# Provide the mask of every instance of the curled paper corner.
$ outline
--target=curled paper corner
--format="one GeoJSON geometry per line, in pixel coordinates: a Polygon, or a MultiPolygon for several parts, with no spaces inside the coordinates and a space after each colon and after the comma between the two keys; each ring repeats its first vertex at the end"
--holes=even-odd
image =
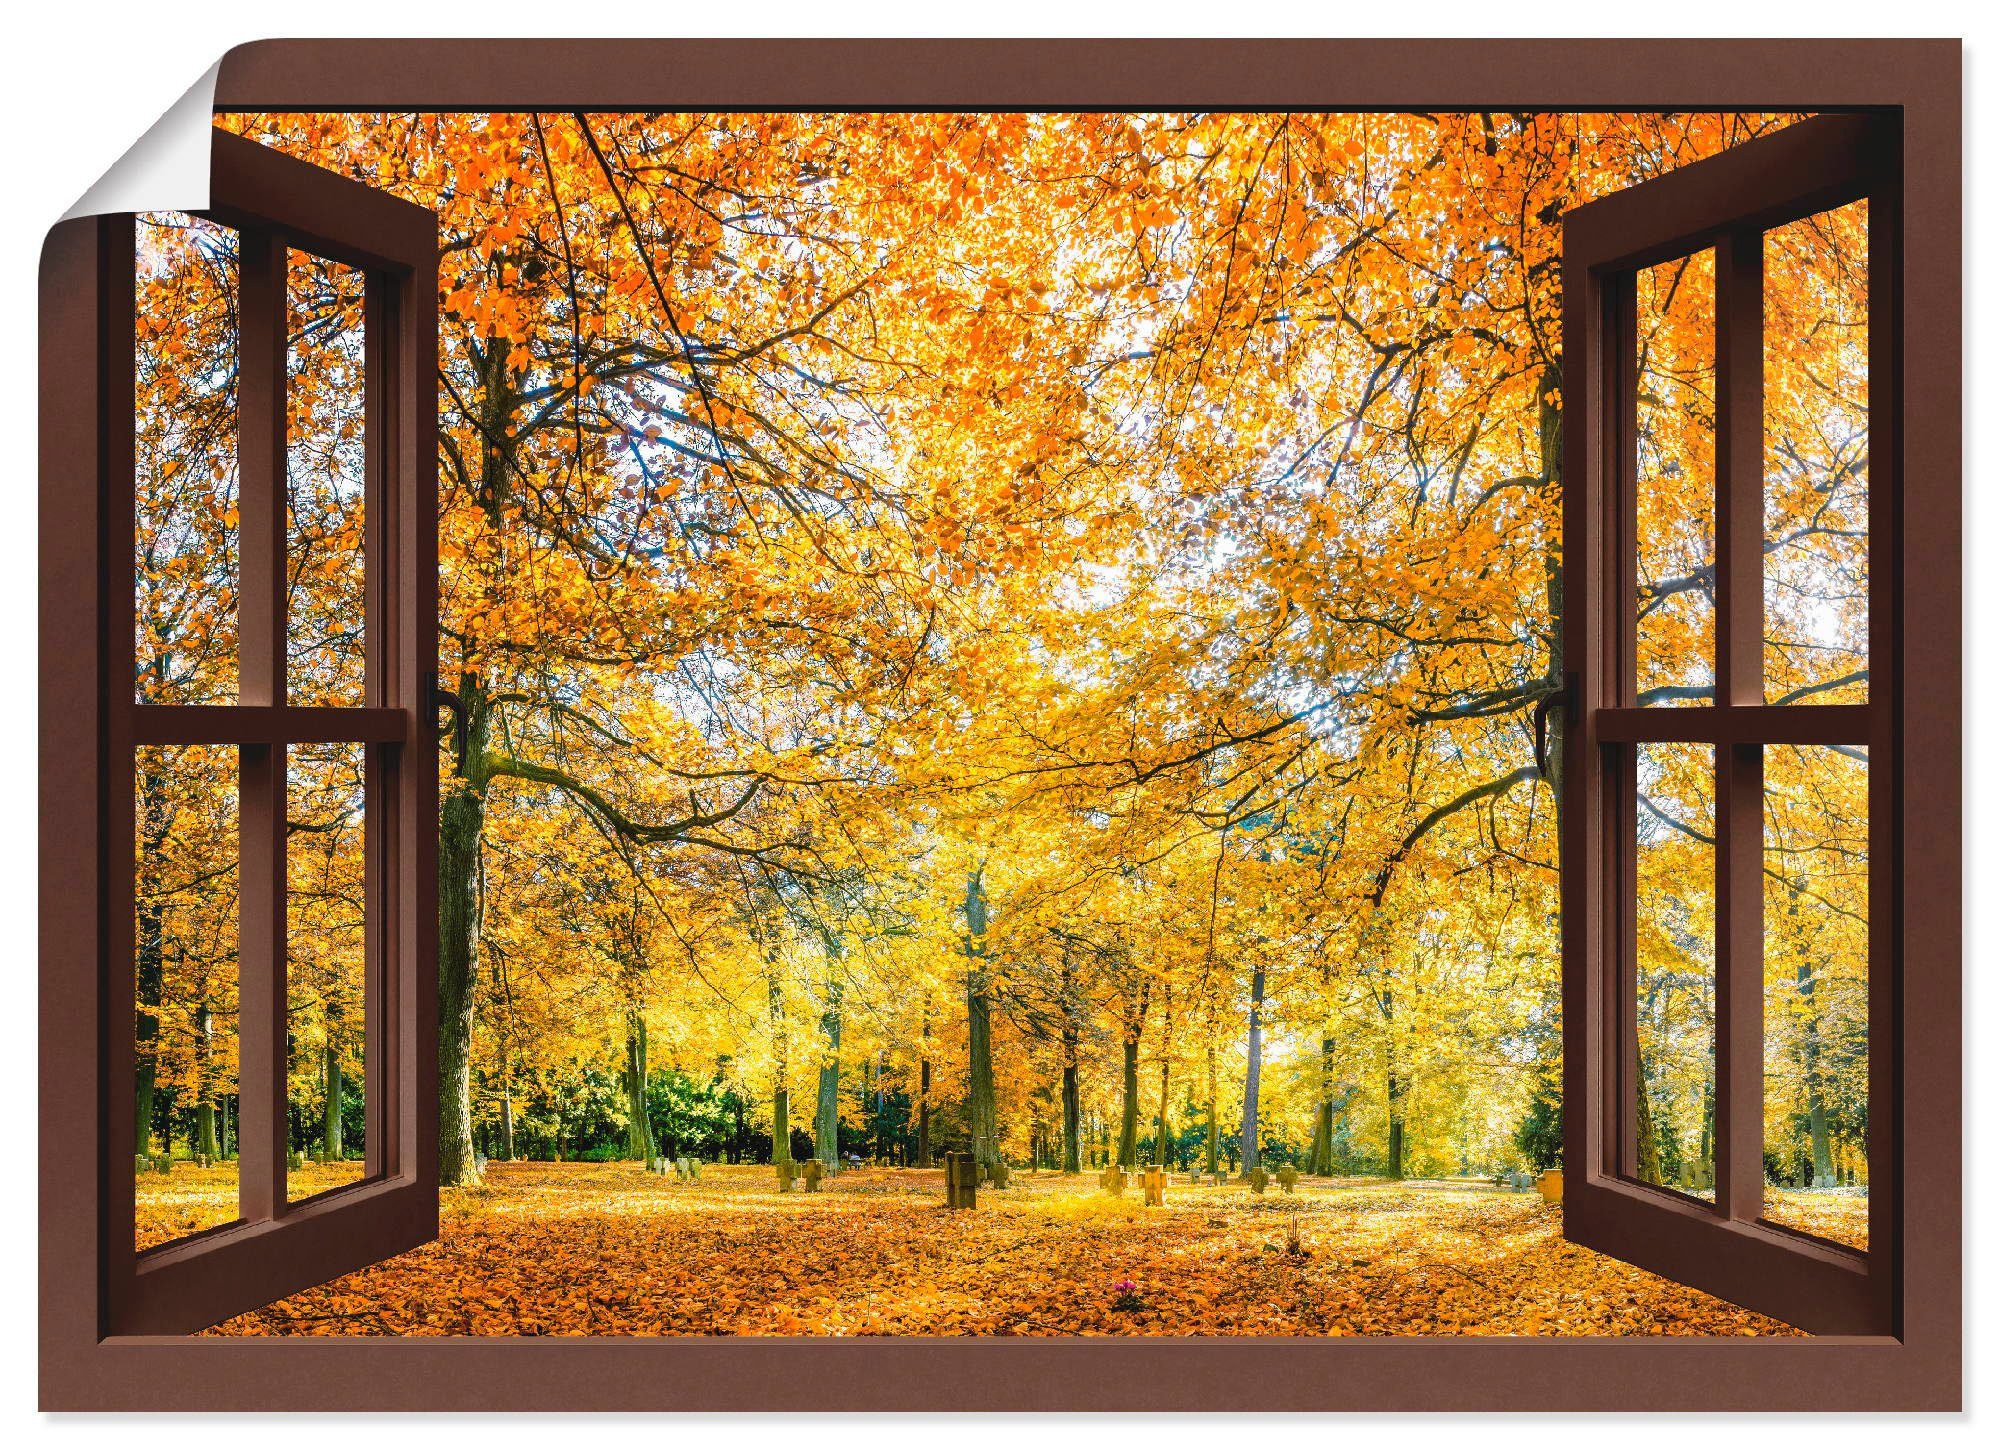
{"type": "Polygon", "coordinates": [[[177,211],[192,212],[206,210],[210,199],[210,134],[213,124],[213,102],[222,61],[218,60],[112,165],[65,214],[62,220],[121,212],[177,211]]]}

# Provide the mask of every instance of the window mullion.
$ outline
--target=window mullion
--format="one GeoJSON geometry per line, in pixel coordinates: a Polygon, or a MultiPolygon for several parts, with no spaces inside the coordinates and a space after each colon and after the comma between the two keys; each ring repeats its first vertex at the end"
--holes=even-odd
{"type": "MultiPolygon", "coordinates": [[[[1717,352],[1716,565],[1716,703],[1718,715],[1763,704],[1763,243],[1761,229],[1744,227],[1718,239],[1715,247],[1717,352]]],[[[1763,746],[1759,743],[1718,741],[1716,748],[1716,1104],[1716,1205],[1731,1219],[1755,1219],[1762,1212],[1763,1088],[1763,746]]]]}
{"type": "MultiPolygon", "coordinates": [[[[239,515],[240,521],[239,698],[244,704],[284,707],[286,634],[287,254],[284,238],[270,231],[242,232],[239,305],[239,515]]],[[[248,1222],[282,1216],[286,1200],[287,1099],[286,886],[286,746],[267,742],[241,748],[239,950],[240,1213],[248,1222]]]]}

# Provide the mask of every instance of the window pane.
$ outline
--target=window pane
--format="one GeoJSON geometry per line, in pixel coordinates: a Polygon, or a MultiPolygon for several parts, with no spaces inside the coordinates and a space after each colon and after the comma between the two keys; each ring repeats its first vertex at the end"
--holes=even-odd
{"type": "Polygon", "coordinates": [[[135,699],[150,703],[198,704],[233,703],[237,690],[238,460],[236,379],[239,353],[237,310],[238,241],[235,232],[179,213],[151,213],[137,217],[135,314],[135,699]]]}
{"type": "Polygon", "coordinates": [[[1636,416],[1637,472],[1637,616],[1636,665],[1640,705],[1706,703],[1713,697],[1715,604],[1714,595],[1715,380],[1716,370],[1713,253],[1706,251],[1640,271],[1636,276],[1638,345],[1636,416]]]}
{"type": "Polygon", "coordinates": [[[1637,1163],[1639,1179],[1706,1199],[1714,1197],[1715,969],[1714,749],[1706,744],[1649,744],[1637,747],[1637,909],[1636,913],[1637,1163]]]}
{"type": "Polygon", "coordinates": [[[361,1179],[365,1172],[365,1045],[366,1041],[364,857],[365,747],[357,743],[295,745],[289,755],[287,815],[288,861],[287,949],[289,1153],[288,1196],[293,1201],[361,1179]]]}
{"type": "Polygon", "coordinates": [[[1867,1246],[1868,1016],[1868,769],[1864,751],[1857,747],[1769,746],[1765,752],[1765,970],[1764,1125],[1767,1220],[1857,1247],[1867,1246]]]}
{"type": "Polygon", "coordinates": [[[1764,567],[1765,699],[1771,703],[1859,703],[1867,700],[1868,628],[1868,233],[1865,200],[1772,230],[1765,236],[1765,546],[1764,567]]]}
{"type": "Polygon", "coordinates": [[[288,699],[300,705],[359,705],[364,703],[364,425],[365,379],[364,330],[365,273],[340,264],[292,250],[288,270],[289,319],[287,477],[288,501],[287,570],[289,586],[288,699]]]}
{"type": "Polygon", "coordinates": [[[238,1185],[235,1142],[238,1020],[238,752],[235,746],[140,747],[135,754],[135,942],[137,989],[135,1032],[137,1155],[135,1246],[141,1250],[238,1219],[238,1185]]]}

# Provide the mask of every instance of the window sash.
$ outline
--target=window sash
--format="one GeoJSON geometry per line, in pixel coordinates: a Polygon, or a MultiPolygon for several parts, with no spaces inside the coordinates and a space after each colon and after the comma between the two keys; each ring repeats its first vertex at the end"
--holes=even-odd
{"type": "Polygon", "coordinates": [[[1573,211],[1565,220],[1566,599],[1565,661],[1569,732],[1565,753],[1563,868],[1566,1143],[1565,1232],[1573,1239],[1821,1333],[1891,1332],[1901,1187],[1896,1129],[1898,960],[1892,923],[1901,863],[1892,830],[1899,778],[1898,554],[1898,132],[1889,117],[1855,113],[1812,118],[1573,211]],[[1763,1220],[1763,746],[1789,743],[1869,746],[1870,1251],[1862,1253],[1763,1220]],[[1763,693],[1763,236],[1767,229],[1866,197],[1870,205],[1869,704],[1766,706],[1763,693]],[[1637,687],[1636,277],[1641,268],[1713,247],[1716,258],[1717,383],[1715,696],[1709,706],[1639,706],[1637,687]],[[1713,1204],[1637,1180],[1636,752],[1643,743],[1702,742],[1716,747],[1715,1184],[1713,1204]]]}
{"type": "Polygon", "coordinates": [[[103,1075],[106,1115],[100,1243],[108,1333],[184,1333],[435,1236],[435,947],[436,752],[428,708],[436,661],[435,219],[431,213],[219,130],[213,138],[209,218],[238,232],[239,704],[205,706],[138,704],[134,697],[134,426],[135,222],[128,213],[99,221],[105,467],[101,484],[106,556],[102,670],[107,730],[99,790],[106,818],[103,1075]],[[203,743],[239,746],[239,1220],[138,1254],[134,1249],[136,1124],[131,1108],[136,967],[132,902],[135,844],[130,760],[139,745],[203,743]],[[287,1196],[287,754],[293,744],[363,743],[365,1158],[363,1179],[302,1200],[287,1196]],[[363,379],[363,696],[356,707],[287,704],[288,253],[294,249],[348,263],[365,275],[363,379]]]}

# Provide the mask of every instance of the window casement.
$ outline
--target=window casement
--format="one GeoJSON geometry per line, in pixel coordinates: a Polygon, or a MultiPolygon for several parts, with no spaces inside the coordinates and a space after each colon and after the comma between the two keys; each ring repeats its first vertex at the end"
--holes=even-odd
{"type": "Polygon", "coordinates": [[[1567,1237],[1822,1334],[1891,1334],[1898,1212],[1898,812],[1901,808],[1898,383],[1899,136],[1893,117],[1856,113],[1813,118],[1569,212],[1564,225],[1566,704],[1562,854],[1567,1237]],[[1845,1052],[1847,1112],[1864,1161],[1845,1170],[1869,1192],[1867,1244],[1837,1244],[1783,1223],[1767,1179],[1763,1126],[1786,1073],[1808,1072],[1816,1141],[1825,1140],[1835,1054],[1845,1052]],[[1697,1048],[1713,1167],[1667,1175],[1647,1155],[1648,1115],[1661,1109],[1653,1080],[1675,1066],[1647,1039],[1662,992],[1692,1001],[1713,1035],[1697,1048]],[[1816,249],[1806,262],[1845,280],[1812,321],[1819,356],[1798,361],[1797,320],[1767,306],[1766,259],[1798,287],[1789,229],[1810,223],[1816,249]],[[1766,398],[1794,380],[1805,377],[1808,423],[1835,456],[1808,459],[1811,511],[1788,516],[1784,474],[1801,464],[1798,445],[1767,427],[1766,398]],[[1855,1018],[1840,1044],[1820,1032],[1831,983],[1823,920],[1840,914],[1855,1018]],[[1646,890],[1644,858],[1666,839],[1685,845],[1670,894],[1646,890]],[[1780,1042],[1779,995],[1806,998],[1805,1067],[1780,1042]],[[1801,919],[1822,936],[1787,970],[1782,930],[1801,919]],[[1684,335],[1677,360],[1659,304],[1672,292],[1684,335]],[[1664,939],[1679,976],[1650,970],[1649,939],[1664,939]],[[1690,508],[1688,474],[1713,489],[1690,508]]]}
{"type": "Polygon", "coordinates": [[[145,627],[138,593],[173,563],[141,552],[158,523],[137,491],[135,346],[141,219],[127,213],[93,219],[75,249],[96,261],[88,297],[103,338],[98,415],[98,504],[104,541],[101,623],[103,927],[101,1255],[105,1330],[120,1334],[185,1333],[435,1236],[435,882],[436,754],[425,708],[436,659],[435,361],[436,224],[431,212],[217,130],[212,139],[212,205],[197,219],[230,261],[218,301],[224,355],[200,360],[213,378],[234,374],[233,409],[217,409],[235,437],[234,557],[208,579],[220,598],[233,586],[235,677],[208,690],[176,690],[134,652],[145,627]],[[210,846],[234,887],[234,974],[238,1209],[234,1219],[154,1245],[135,1242],[134,1171],[147,1172],[147,1142],[134,1105],[135,1043],[155,1045],[138,974],[148,949],[134,924],[147,899],[144,854],[159,843],[132,786],[168,796],[196,760],[208,766],[196,790],[222,799],[236,826],[232,863],[224,826],[210,846]],[[334,816],[359,816],[358,930],[348,929],[359,977],[365,1156],[355,1181],[315,1195],[290,1182],[288,924],[295,892],[288,867],[308,776],[299,759],[346,760],[349,792],[334,816]],[[301,562],[300,447],[293,363],[311,338],[293,323],[300,270],[350,278],[359,336],[345,332],[360,416],[344,420],[343,454],[352,473],[345,517],[311,547],[342,550],[356,587],[331,635],[350,655],[328,673],[349,678],[301,690],[313,670],[303,622],[290,618],[301,562]]]}

